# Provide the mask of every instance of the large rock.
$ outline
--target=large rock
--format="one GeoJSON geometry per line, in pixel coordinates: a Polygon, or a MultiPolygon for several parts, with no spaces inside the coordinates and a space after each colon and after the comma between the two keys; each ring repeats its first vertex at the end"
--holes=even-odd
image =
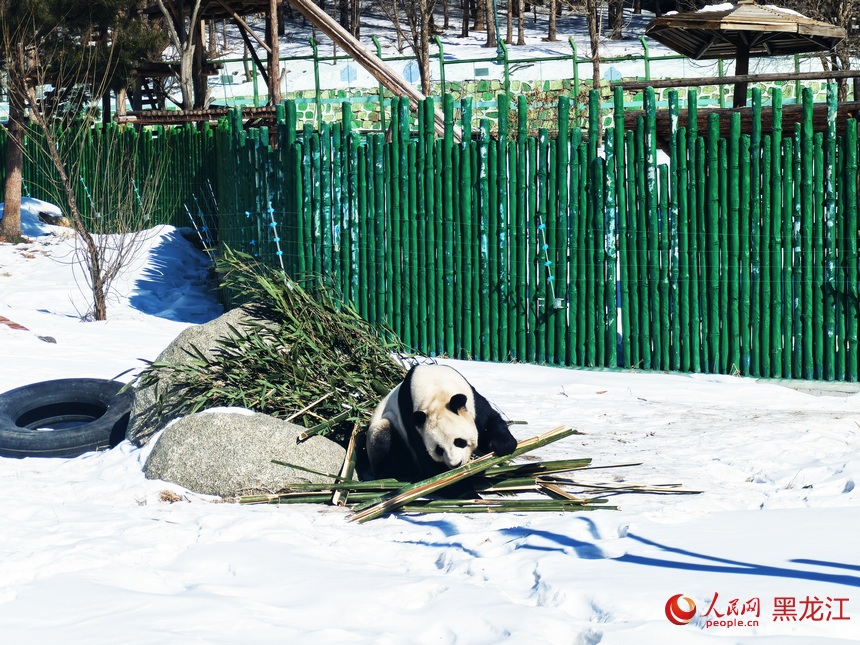
{"type": "MultiPolygon", "coordinates": [[[[188,351],[194,349],[211,359],[220,347],[219,341],[236,335],[236,331],[241,332],[255,325],[274,325],[275,323],[260,318],[254,314],[252,307],[238,307],[207,323],[189,327],[182,331],[166,349],[154,361],[182,365],[195,360],[188,351]]],[[[154,434],[164,427],[175,417],[167,412],[158,405],[159,397],[169,397],[171,386],[169,379],[162,378],[157,384],[144,388],[136,388],[129,424],[126,434],[127,438],[139,446],[146,444],[154,434]]]]}
{"type": "Polygon", "coordinates": [[[146,478],[169,481],[199,493],[228,497],[277,491],[297,482],[330,483],[330,478],[272,463],[273,459],[323,473],[337,474],[342,467],[345,451],[340,445],[324,437],[314,436],[300,443],[298,439],[303,427],[259,413],[246,414],[229,412],[211,411],[189,415],[178,420],[165,430],[155,444],[144,466],[146,478]]]}

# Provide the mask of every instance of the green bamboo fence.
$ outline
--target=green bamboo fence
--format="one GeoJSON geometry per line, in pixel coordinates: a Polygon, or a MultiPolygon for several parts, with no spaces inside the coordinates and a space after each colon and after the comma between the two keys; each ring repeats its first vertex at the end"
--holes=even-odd
{"type": "MultiPolygon", "coordinates": [[[[189,226],[186,206],[212,188],[207,206],[221,243],[250,253],[300,279],[322,279],[371,322],[387,325],[415,350],[429,355],[590,367],[617,367],[853,381],[858,380],[858,142],[856,121],[837,123],[837,91],[829,91],[827,127],[815,129],[811,90],[803,91],[801,123],[783,126],[781,93],[774,92],[769,107],[753,89],[750,122],[712,112],[700,130],[696,92],[681,97],[669,95],[670,131],[659,133],[654,91],[643,92],[644,115],[627,129],[620,90],[607,106],[591,93],[588,128],[581,129],[572,121],[570,96],[559,99],[555,129],[530,129],[526,96],[499,96],[497,121],[474,120],[469,99],[457,105],[449,95],[412,113],[406,101],[393,98],[387,134],[354,131],[350,103],[344,103],[341,122],[299,128],[295,103],[280,105],[272,128],[244,126],[240,110],[233,111],[215,127],[133,128],[110,125],[92,129],[80,153],[78,197],[87,216],[106,166],[103,150],[136,158],[141,184],[155,170],[163,171],[151,222],[189,226]],[[445,133],[434,131],[434,107],[444,112],[445,133]],[[610,128],[602,129],[601,110],[614,109],[610,128]]],[[[30,196],[60,203],[54,170],[38,150],[39,134],[29,134],[24,176],[30,196]]]]}

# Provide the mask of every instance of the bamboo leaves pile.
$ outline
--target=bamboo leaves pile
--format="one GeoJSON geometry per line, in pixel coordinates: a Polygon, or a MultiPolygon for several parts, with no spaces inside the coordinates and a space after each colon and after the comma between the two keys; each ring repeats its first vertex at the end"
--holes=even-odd
{"type": "Polygon", "coordinates": [[[190,349],[190,360],[180,363],[153,363],[140,376],[140,387],[147,387],[166,379],[171,388],[161,390],[159,405],[170,418],[213,407],[226,406],[244,407],[307,427],[306,434],[323,434],[346,443],[354,425],[367,419],[378,401],[404,377],[405,371],[393,356],[403,352],[403,346],[392,336],[370,325],[353,310],[335,298],[320,284],[311,284],[312,290],[305,289],[281,272],[267,268],[247,255],[227,248],[219,265],[225,286],[249,302],[249,309],[259,322],[250,322],[219,340],[217,350],[210,354],[190,349]]]}

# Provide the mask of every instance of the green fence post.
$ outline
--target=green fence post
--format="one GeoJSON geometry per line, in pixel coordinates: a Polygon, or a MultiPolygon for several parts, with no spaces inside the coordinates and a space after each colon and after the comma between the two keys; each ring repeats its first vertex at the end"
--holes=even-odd
{"type": "Polygon", "coordinates": [[[442,157],[443,171],[444,226],[443,231],[444,240],[442,244],[442,260],[444,275],[443,302],[444,320],[444,351],[448,356],[457,356],[457,349],[455,345],[455,292],[455,273],[454,242],[456,234],[454,216],[454,183],[453,164],[454,144],[453,137],[454,119],[453,96],[446,93],[443,97],[443,110],[445,126],[442,157]]]}
{"type": "Polygon", "coordinates": [[[678,117],[679,108],[677,91],[671,90],[668,94],[670,126],[669,162],[668,211],[664,217],[668,217],[668,256],[666,260],[668,267],[668,289],[665,305],[670,318],[665,322],[669,331],[667,349],[670,353],[668,368],[674,370],[680,369],[681,357],[681,348],[679,310],[679,278],[680,270],[679,227],[678,136],[678,117]]]}
{"type": "Polygon", "coordinates": [[[836,112],[838,99],[835,83],[828,84],[827,100],[827,127],[825,145],[825,176],[824,249],[824,282],[823,287],[825,295],[824,308],[824,371],[823,378],[829,381],[835,379],[836,353],[836,255],[836,168],[837,155],[836,112]]]}
{"type": "MultiPolygon", "coordinates": [[[[637,131],[625,132],[625,154],[630,167],[627,177],[628,194],[626,220],[626,258],[628,281],[629,317],[622,320],[629,325],[624,330],[625,337],[629,336],[629,347],[625,367],[640,367],[642,359],[640,352],[640,307],[640,292],[638,246],[638,205],[640,200],[639,185],[639,178],[643,175],[639,162],[637,138],[637,131]]],[[[644,306],[647,310],[647,301],[644,306]]],[[[643,122],[640,116],[639,122],[643,122]]]]}
{"type": "Polygon", "coordinates": [[[695,372],[702,371],[703,329],[700,323],[704,318],[701,303],[700,276],[703,270],[700,266],[701,244],[698,243],[701,230],[699,214],[702,208],[699,196],[703,189],[704,171],[699,162],[697,95],[695,89],[689,89],[687,96],[688,113],[687,130],[687,153],[689,157],[688,172],[688,231],[690,285],[689,302],[690,309],[689,324],[690,353],[691,361],[690,369],[695,372]]]}
{"type": "Polygon", "coordinates": [[[805,379],[813,378],[813,298],[813,225],[814,203],[813,175],[814,171],[813,133],[813,96],[810,88],[805,88],[802,93],[803,113],[800,156],[802,165],[800,187],[802,202],[800,212],[801,249],[799,249],[801,267],[800,280],[800,295],[802,299],[801,314],[802,338],[802,364],[801,377],[805,379]]]}
{"type": "Polygon", "coordinates": [[[845,214],[844,257],[843,264],[846,277],[844,281],[846,286],[845,301],[847,353],[845,379],[852,382],[858,381],[858,352],[857,348],[858,336],[858,269],[857,228],[858,196],[856,179],[858,175],[857,148],[857,122],[854,118],[846,121],[845,148],[845,214]]]}
{"type": "Polygon", "coordinates": [[[719,198],[719,114],[708,114],[707,161],[707,213],[705,258],[707,278],[708,360],[706,364],[706,372],[713,373],[720,373],[720,324],[719,289],[720,275],[719,256],[720,250],[719,229],[720,225],[719,220],[720,209],[719,198]]]}
{"type": "Polygon", "coordinates": [[[793,310],[795,303],[792,289],[793,241],[793,223],[794,205],[793,201],[794,187],[793,175],[794,153],[794,142],[790,136],[783,139],[783,159],[782,188],[783,192],[782,205],[782,270],[781,274],[783,301],[782,337],[783,341],[782,362],[782,377],[787,378],[792,378],[793,330],[793,310]]]}
{"type": "Polygon", "coordinates": [[[629,289],[627,229],[626,221],[627,217],[626,165],[624,119],[624,96],[622,87],[616,87],[613,92],[614,108],[614,155],[615,163],[613,168],[615,184],[614,188],[616,213],[616,227],[617,231],[621,321],[621,356],[620,365],[630,367],[630,314],[629,307],[630,293],[629,289]]]}
{"type": "Polygon", "coordinates": [[[669,367],[661,365],[662,349],[662,329],[664,322],[660,315],[661,309],[659,245],[660,227],[658,211],[659,205],[659,192],[656,155],[656,101],[654,89],[649,87],[644,90],[645,126],[645,170],[647,185],[645,196],[645,207],[647,212],[648,230],[648,293],[650,308],[652,350],[651,363],[654,369],[666,369],[669,367]]]}
{"type": "Polygon", "coordinates": [[[639,356],[642,368],[646,369],[657,368],[652,360],[654,347],[650,314],[654,306],[651,296],[648,235],[649,235],[649,212],[646,150],[645,119],[638,117],[635,136],[636,148],[637,208],[636,235],[638,280],[637,285],[639,314],[638,318],[639,322],[638,326],[640,343],[639,356]]]}
{"type": "Polygon", "coordinates": [[[819,379],[823,377],[824,353],[824,273],[823,252],[825,199],[824,178],[824,135],[821,131],[813,135],[813,186],[814,202],[813,225],[813,236],[816,258],[813,268],[813,278],[814,294],[812,306],[813,324],[813,378],[819,379]]]}
{"type": "MultiPolygon", "coordinates": [[[[387,124],[385,109],[385,92],[383,84],[380,82],[378,85],[378,96],[380,120],[380,128],[383,133],[387,130],[387,124]]],[[[372,35],[371,39],[375,46],[377,55],[381,59],[382,57],[382,46],[376,35],[372,35]]],[[[444,80],[443,82],[443,90],[444,88],[444,80]]]]}
{"type": "Polygon", "coordinates": [[[490,242],[495,244],[497,268],[498,286],[493,292],[496,303],[494,315],[498,316],[499,327],[498,334],[498,351],[500,360],[509,360],[510,356],[508,313],[513,308],[510,300],[510,266],[511,262],[510,251],[510,201],[509,186],[515,179],[513,170],[508,168],[509,146],[508,138],[509,134],[510,98],[508,94],[502,93],[497,96],[498,110],[498,148],[496,172],[497,210],[496,223],[497,237],[490,242]]]}
{"type": "Polygon", "coordinates": [[[604,296],[602,306],[605,312],[604,335],[604,352],[601,358],[603,366],[614,367],[618,366],[617,337],[618,330],[617,319],[617,264],[616,233],[617,209],[616,205],[615,140],[614,129],[607,129],[604,144],[605,163],[604,172],[604,206],[601,210],[604,226],[603,244],[605,261],[603,293],[604,296]]]}
{"type": "Polygon", "coordinates": [[[476,265],[478,259],[473,257],[471,240],[476,238],[472,220],[473,189],[472,176],[473,151],[472,138],[472,104],[471,97],[464,97],[461,102],[463,140],[461,144],[459,191],[461,226],[458,257],[461,263],[457,276],[462,278],[461,283],[460,303],[461,309],[460,321],[461,327],[459,355],[469,358],[474,358],[473,333],[473,310],[476,305],[473,300],[473,276],[472,267],[476,265]]]}
{"type": "Polygon", "coordinates": [[[566,342],[569,311],[568,282],[567,276],[569,264],[567,250],[569,235],[569,182],[568,178],[570,145],[570,99],[566,96],[560,96],[557,103],[558,119],[558,133],[556,141],[555,174],[552,198],[555,206],[554,222],[555,234],[554,277],[556,303],[554,301],[555,343],[554,352],[556,363],[567,364],[566,342]]]}
{"type": "Polygon", "coordinates": [[[762,224],[762,199],[761,182],[762,172],[761,165],[762,153],[761,146],[762,136],[761,113],[761,89],[754,87],[751,92],[752,96],[752,118],[750,140],[750,164],[748,197],[750,213],[749,239],[750,269],[749,293],[750,309],[749,373],[754,376],[764,376],[761,366],[762,340],[763,334],[761,320],[762,304],[761,297],[761,285],[764,278],[762,271],[761,236],[764,231],[762,224]]]}
{"type": "Polygon", "coordinates": [[[315,100],[315,106],[317,118],[317,126],[318,130],[321,130],[323,121],[320,78],[319,69],[319,64],[318,43],[313,37],[309,39],[313,54],[314,76],[315,100]]]}
{"type": "Polygon", "coordinates": [[[578,68],[578,52],[576,43],[572,35],[568,40],[568,41],[572,50],[573,83],[574,101],[574,121],[578,126],[580,115],[580,102],[579,98],[580,94],[580,84],[578,68]]]}
{"type": "Polygon", "coordinates": [[[728,347],[728,353],[725,363],[728,373],[741,372],[741,359],[740,290],[741,283],[740,260],[740,218],[741,202],[740,184],[741,180],[739,167],[741,123],[739,113],[735,112],[730,115],[730,126],[727,147],[728,174],[727,178],[728,200],[728,217],[723,217],[727,222],[727,255],[728,263],[727,267],[728,347]]]}
{"type": "Polygon", "coordinates": [[[750,345],[751,274],[750,255],[750,229],[751,225],[750,216],[750,137],[745,135],[740,139],[739,170],[740,194],[738,231],[740,276],[739,305],[739,315],[740,337],[739,341],[740,361],[739,369],[742,375],[750,375],[750,358],[751,354],[750,345]]]}
{"type": "Polygon", "coordinates": [[[477,177],[477,215],[478,231],[475,237],[478,244],[476,258],[478,262],[473,265],[476,286],[477,306],[476,328],[478,339],[476,350],[481,360],[491,360],[495,343],[490,325],[490,319],[496,320],[495,314],[491,313],[490,296],[490,241],[491,237],[490,224],[490,196],[491,169],[489,144],[490,128],[488,119],[481,119],[477,149],[478,172],[477,177]]]}
{"type": "Polygon", "coordinates": [[[782,315],[783,303],[781,285],[782,266],[781,262],[782,232],[782,170],[781,166],[782,146],[782,91],[776,87],[772,93],[772,106],[773,122],[772,131],[770,191],[771,203],[771,240],[770,277],[772,285],[771,300],[768,304],[771,308],[771,377],[782,377],[782,347],[783,343],[782,326],[782,315]]]}
{"type": "MultiPolygon", "coordinates": [[[[446,91],[445,68],[444,51],[444,47],[439,35],[434,35],[434,40],[438,50],[439,71],[440,75],[440,95],[445,97],[446,91]]],[[[379,48],[377,37],[373,37],[374,41],[379,48]]]]}

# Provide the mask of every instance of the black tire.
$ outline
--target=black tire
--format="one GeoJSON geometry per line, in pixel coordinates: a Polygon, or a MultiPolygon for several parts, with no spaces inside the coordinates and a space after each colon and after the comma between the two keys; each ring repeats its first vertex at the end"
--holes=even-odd
{"type": "Polygon", "coordinates": [[[75,457],[89,451],[112,448],[125,439],[133,397],[131,390],[118,394],[124,383],[102,379],[75,378],[45,381],[25,386],[0,394],[0,457],[75,457]]]}

